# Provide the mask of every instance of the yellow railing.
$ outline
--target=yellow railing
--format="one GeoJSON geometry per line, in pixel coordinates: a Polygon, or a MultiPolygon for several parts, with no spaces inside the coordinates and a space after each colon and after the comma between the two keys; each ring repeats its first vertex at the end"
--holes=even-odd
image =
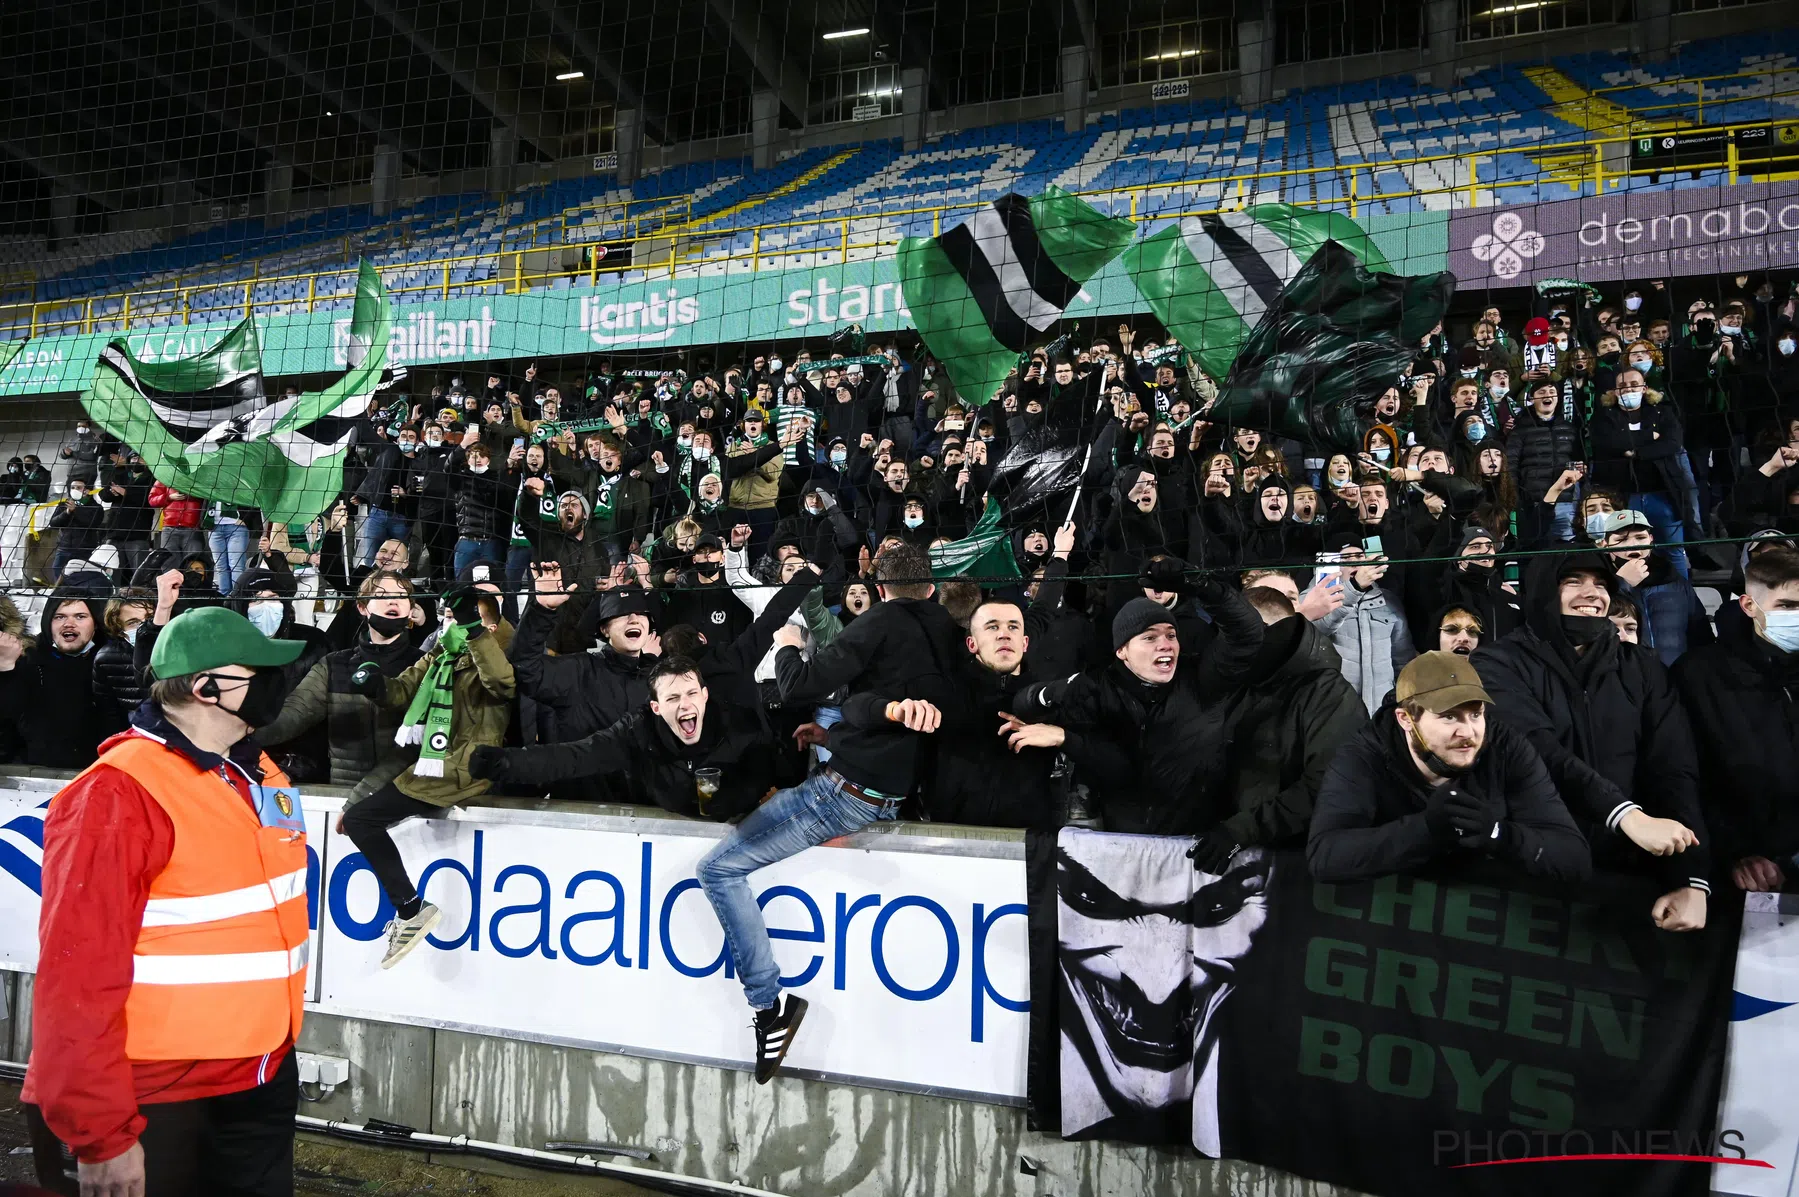
{"type": "MultiPolygon", "coordinates": [[[[446,299],[471,292],[522,293],[564,279],[596,285],[602,275],[631,271],[673,274],[683,265],[702,260],[709,265],[747,262],[758,272],[769,259],[795,254],[837,254],[842,261],[881,252],[898,240],[860,237],[855,226],[929,214],[936,235],[958,215],[986,206],[982,199],[828,219],[814,218],[690,232],[679,227],[598,241],[521,246],[386,268],[384,274],[431,272],[431,281],[389,287],[390,296],[446,299]],[[836,230],[832,243],[813,238],[800,247],[765,245],[765,238],[786,229],[836,230]],[[748,235],[750,246],[706,257],[706,248],[748,235]],[[480,278],[453,279],[458,266],[485,265],[480,278]],[[566,254],[586,263],[572,269],[560,264],[566,254]]],[[[1344,179],[1344,196],[1325,200],[1286,198],[1294,206],[1344,210],[1353,218],[1367,205],[1448,195],[1450,208],[1480,206],[1483,194],[1543,184],[1541,179],[1479,181],[1478,166],[1495,156],[1463,152],[1354,164],[1279,169],[1076,192],[1117,214],[1162,219],[1241,208],[1266,194],[1265,180],[1298,184],[1320,174],[1344,179]],[[1402,175],[1405,168],[1449,162],[1447,185],[1382,191],[1378,179],[1383,175],[1402,175]],[[1214,195],[1170,204],[1152,203],[1158,195],[1204,189],[1214,195]]],[[[224,282],[151,286],[120,294],[0,306],[0,336],[63,334],[130,330],[133,322],[179,314],[182,323],[230,320],[274,308],[314,310],[318,302],[347,296],[353,286],[354,267],[343,266],[331,270],[224,282]],[[257,288],[288,282],[305,283],[304,298],[257,298],[257,288]],[[110,301],[119,302],[118,312],[98,311],[110,301]],[[341,287],[319,287],[324,280],[342,280],[341,287]]],[[[1574,169],[1571,186],[1603,188],[1631,175],[1678,172],[1618,170],[1607,167],[1607,146],[1629,146],[1635,122],[1614,135],[1507,147],[1497,153],[1542,156],[1561,153],[1587,161],[1574,169]]],[[[1682,164],[1678,171],[1722,170],[1734,184],[1738,166],[1733,143],[1719,162],[1682,164]]],[[[1704,126],[1722,131],[1768,124],[1759,120],[1704,126]]],[[[535,222],[541,228],[561,217],[535,222]]]]}
{"type": "MultiPolygon", "coordinates": [[[[1633,113],[1650,113],[1658,110],[1680,108],[1696,104],[1695,121],[1703,123],[1706,84],[1739,79],[1766,79],[1772,87],[1774,74],[1765,70],[1632,83],[1588,90],[1593,96],[1620,92],[1694,84],[1698,88],[1692,100],[1677,100],[1656,104],[1637,105],[1632,107],[1633,113]]],[[[1766,95],[1736,96],[1724,97],[1723,102],[1731,103],[1753,99],[1784,97],[1796,94],[1794,88],[1780,91],[1770,90],[1766,95]]],[[[1779,123],[1778,118],[1771,118],[1773,123],[1779,123]]]]}

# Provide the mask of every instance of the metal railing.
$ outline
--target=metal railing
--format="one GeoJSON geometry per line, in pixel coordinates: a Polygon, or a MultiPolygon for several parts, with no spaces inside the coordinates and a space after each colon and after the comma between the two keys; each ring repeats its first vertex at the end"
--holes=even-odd
{"type": "MultiPolygon", "coordinates": [[[[555,227],[567,237],[569,213],[539,219],[507,248],[382,268],[384,277],[429,271],[432,280],[389,286],[390,296],[447,299],[469,293],[523,293],[564,280],[595,286],[603,276],[633,271],[674,276],[683,266],[748,264],[752,273],[785,256],[834,254],[843,262],[874,256],[898,244],[898,237],[861,234],[856,226],[929,215],[934,236],[960,215],[986,206],[982,200],[723,228],[689,227],[691,198],[681,197],[591,206],[628,213],[633,202],[641,209],[632,219],[648,224],[679,210],[688,215],[627,236],[545,242],[543,230],[555,227]],[[835,230],[836,237],[811,238],[803,245],[765,245],[775,234],[791,229],[835,230]],[[715,251],[746,236],[749,246],[715,251]],[[460,267],[471,267],[469,277],[456,277],[460,267]],[[569,268],[565,256],[582,264],[569,268]]],[[[1353,218],[1372,205],[1447,196],[1449,207],[1477,207],[1507,189],[1554,185],[1582,194],[1590,184],[1597,192],[1636,176],[1723,171],[1728,184],[1739,179],[1735,144],[1717,161],[1638,170],[1608,166],[1608,148],[1632,143],[1639,124],[1634,118],[1615,134],[1473,152],[1455,152],[1365,163],[1277,169],[1083,191],[1078,194],[1117,215],[1169,219],[1241,208],[1276,193],[1295,206],[1344,211],[1353,218]],[[1479,166],[1501,154],[1564,158],[1552,178],[1479,180],[1479,166]],[[1382,190],[1380,178],[1447,163],[1447,185],[1382,190]],[[1286,194],[1321,176],[1342,181],[1342,195],[1313,200],[1286,194]],[[1156,197],[1203,190],[1212,194],[1189,202],[1155,203],[1156,197]]],[[[349,299],[355,286],[353,265],[329,270],[224,281],[154,285],[123,293],[0,306],[0,337],[121,331],[179,315],[181,324],[240,318],[271,309],[316,311],[319,304],[349,299]],[[304,297],[258,298],[257,289],[283,283],[304,283],[304,297]]],[[[1765,126],[1767,119],[1704,126],[1716,132],[1765,126]]]]}

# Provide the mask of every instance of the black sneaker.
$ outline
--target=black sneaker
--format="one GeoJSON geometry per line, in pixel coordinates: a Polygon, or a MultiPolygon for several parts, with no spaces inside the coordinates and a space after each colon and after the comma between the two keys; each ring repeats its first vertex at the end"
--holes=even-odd
{"type": "Polygon", "coordinates": [[[775,1076],[795,1037],[808,1008],[808,1001],[790,994],[786,998],[784,1010],[778,1006],[765,1011],[758,1011],[753,1026],[756,1034],[757,1048],[755,1079],[758,1084],[766,1084],[775,1076]]]}

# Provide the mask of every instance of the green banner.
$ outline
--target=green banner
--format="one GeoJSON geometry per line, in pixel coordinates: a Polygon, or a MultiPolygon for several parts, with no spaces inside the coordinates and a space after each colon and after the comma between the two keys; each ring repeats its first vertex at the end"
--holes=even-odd
{"type": "MultiPolygon", "coordinates": [[[[589,288],[581,277],[572,288],[519,295],[469,295],[431,300],[396,295],[387,362],[419,369],[522,358],[644,353],[675,348],[823,337],[854,321],[873,336],[915,327],[901,294],[897,263],[890,257],[815,269],[667,278],[589,288]]],[[[0,397],[80,392],[91,385],[100,350],[119,333],[110,327],[101,332],[33,337],[0,370],[0,397]]],[[[343,372],[351,313],[346,309],[258,318],[265,374],[275,377],[343,372]]],[[[1447,213],[1409,213],[1360,221],[1399,273],[1414,274],[1443,270],[1447,254],[1447,213]]],[[[209,324],[131,329],[124,334],[132,356],[145,363],[200,355],[214,346],[242,317],[234,311],[209,324]]],[[[1122,264],[1114,260],[1092,277],[1065,311],[1069,320],[1122,317],[1147,310],[1122,264]]],[[[1163,227],[1144,221],[1145,236],[1163,227]]],[[[0,341],[0,359],[14,344],[0,341]]]]}

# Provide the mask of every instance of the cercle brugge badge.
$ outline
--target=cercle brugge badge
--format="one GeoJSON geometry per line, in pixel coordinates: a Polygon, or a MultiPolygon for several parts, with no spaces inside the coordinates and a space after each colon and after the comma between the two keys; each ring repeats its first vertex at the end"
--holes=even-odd
{"type": "Polygon", "coordinates": [[[446,733],[440,731],[432,734],[430,741],[430,747],[432,751],[441,754],[448,748],[449,738],[446,733]]]}

